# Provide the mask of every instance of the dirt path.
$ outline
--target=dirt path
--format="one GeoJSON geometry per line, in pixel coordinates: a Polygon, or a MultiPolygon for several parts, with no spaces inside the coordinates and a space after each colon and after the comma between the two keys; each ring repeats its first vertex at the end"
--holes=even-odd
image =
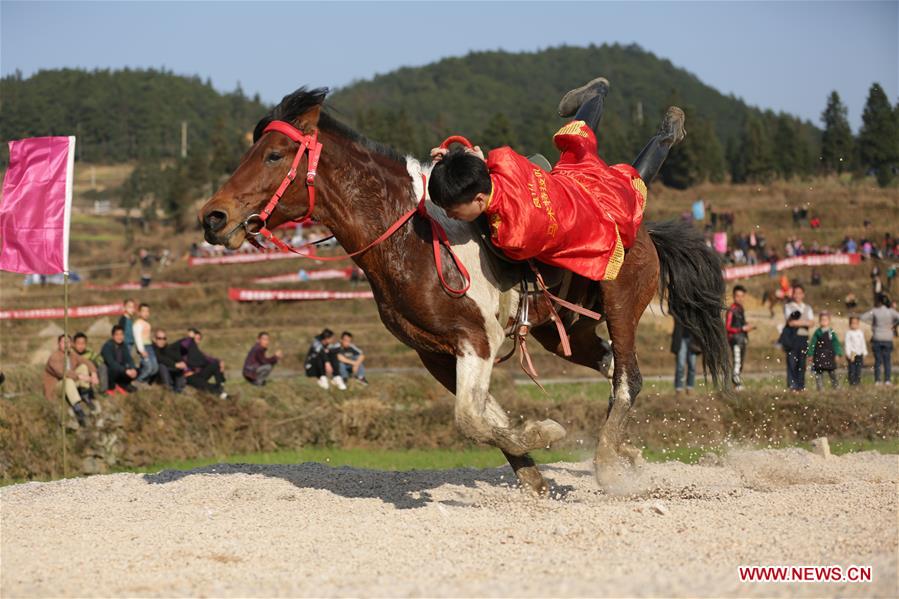
{"type": "Polygon", "coordinates": [[[292,466],[214,466],[187,472],[166,471],[155,475],[122,474],[15,486],[0,489],[0,594],[4,597],[88,596],[436,596],[547,596],[897,596],[897,490],[899,458],[870,452],[826,460],[798,449],[730,453],[720,465],[694,466],[672,463],[644,465],[629,496],[600,492],[587,464],[558,464],[544,468],[555,485],[553,499],[537,500],[511,488],[509,469],[400,472],[381,472],[307,464],[292,466]],[[740,583],[737,568],[741,565],[871,565],[873,583],[740,583]]]}

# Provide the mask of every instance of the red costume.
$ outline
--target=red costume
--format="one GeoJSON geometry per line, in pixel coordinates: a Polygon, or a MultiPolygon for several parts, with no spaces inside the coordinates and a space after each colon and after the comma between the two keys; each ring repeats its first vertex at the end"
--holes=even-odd
{"type": "Polygon", "coordinates": [[[547,173],[506,146],[492,151],[486,158],[493,186],[486,209],[493,243],[512,259],[520,260],[533,259],[569,270],[593,280],[610,280],[616,278],[624,259],[624,250],[633,244],[642,220],[647,188],[633,167],[623,164],[609,166],[597,156],[597,142],[593,131],[582,121],[573,121],[555,133],[554,142],[562,154],[551,172],[547,173]]]}

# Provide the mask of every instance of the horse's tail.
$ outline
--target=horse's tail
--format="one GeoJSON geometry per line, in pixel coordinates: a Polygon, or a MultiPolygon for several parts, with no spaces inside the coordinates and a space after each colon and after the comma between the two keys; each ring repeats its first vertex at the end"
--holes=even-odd
{"type": "Polygon", "coordinates": [[[667,298],[667,312],[675,317],[690,333],[702,351],[705,364],[715,386],[727,386],[729,381],[730,358],[723,318],[725,286],[721,261],[717,253],[708,247],[702,234],[690,224],[683,221],[667,221],[647,224],[647,228],[658,252],[660,264],[660,301],[663,305],[667,298]]]}

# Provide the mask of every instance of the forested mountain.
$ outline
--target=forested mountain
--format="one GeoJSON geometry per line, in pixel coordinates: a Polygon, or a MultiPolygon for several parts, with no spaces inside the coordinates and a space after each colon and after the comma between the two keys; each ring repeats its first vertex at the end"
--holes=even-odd
{"type": "Polygon", "coordinates": [[[24,80],[19,73],[0,79],[0,136],[4,140],[33,136],[54,135],[77,135],[78,141],[76,147],[77,159],[89,162],[120,162],[146,158],[179,156],[182,122],[188,122],[188,142],[190,147],[211,149],[216,144],[229,146],[227,151],[240,153],[239,141],[253,126],[266,109],[257,97],[248,99],[240,89],[223,95],[198,77],[185,77],[158,70],[99,70],[91,71],[63,69],[42,71],[24,80]]]}
{"type": "Polygon", "coordinates": [[[556,114],[557,103],[564,91],[602,74],[611,81],[600,142],[603,155],[611,162],[631,161],[655,129],[666,106],[679,104],[687,110],[688,141],[683,150],[694,173],[681,174],[672,183],[689,184],[703,178],[720,178],[731,162],[740,159],[740,144],[748,140],[747,125],[757,122],[768,138],[764,141],[776,152],[775,137],[787,144],[778,151],[793,153],[786,160],[795,174],[808,173],[815,167],[821,132],[812,125],[791,116],[751,108],[738,98],[723,95],[690,73],[636,46],[607,45],[584,47],[558,47],[532,53],[478,52],[416,68],[403,68],[338,90],[330,99],[331,105],[368,135],[421,155],[451,132],[463,134],[486,146],[508,144],[524,152],[540,151],[554,157],[551,136],[563,121],[556,114]]]}

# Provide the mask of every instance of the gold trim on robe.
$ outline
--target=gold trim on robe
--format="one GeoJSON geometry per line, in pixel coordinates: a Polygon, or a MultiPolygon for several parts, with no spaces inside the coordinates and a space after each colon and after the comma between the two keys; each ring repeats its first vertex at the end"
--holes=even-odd
{"type": "Polygon", "coordinates": [[[621,268],[625,257],[625,252],[618,228],[617,223],[615,226],[616,238],[615,247],[608,261],[603,278],[603,280],[612,280],[616,279],[621,268]]]}

